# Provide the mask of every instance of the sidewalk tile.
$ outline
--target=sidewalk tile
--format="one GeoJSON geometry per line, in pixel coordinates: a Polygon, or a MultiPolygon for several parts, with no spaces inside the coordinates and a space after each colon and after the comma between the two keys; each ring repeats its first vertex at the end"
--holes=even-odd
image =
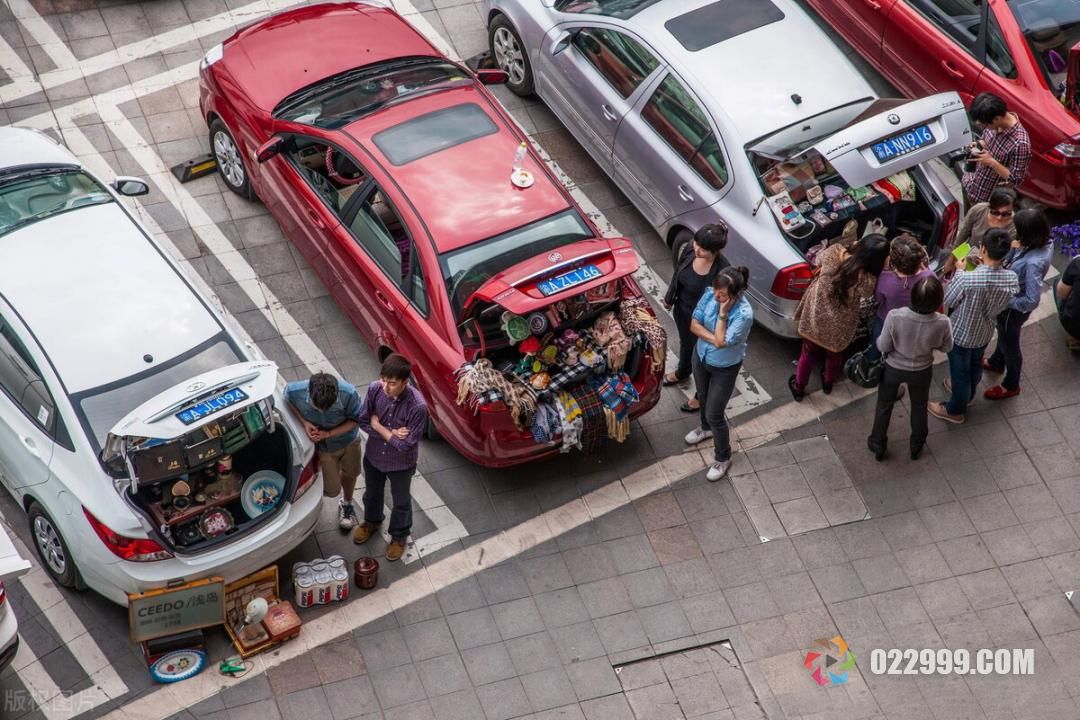
{"type": "Polygon", "coordinates": [[[477,688],[477,694],[487,720],[506,720],[526,714],[532,710],[531,706],[519,679],[513,678],[486,685],[477,688]]]}
{"type": "Polygon", "coordinates": [[[367,712],[371,712],[377,709],[378,704],[373,687],[369,678],[365,676],[361,676],[326,684],[322,686],[331,713],[334,720],[347,720],[367,712]]]}
{"type": "Polygon", "coordinates": [[[445,619],[441,618],[435,619],[406,626],[403,631],[406,645],[414,662],[418,662],[456,651],[453,637],[445,619]]]}
{"type": "Polygon", "coordinates": [[[411,665],[404,666],[377,671],[371,674],[371,680],[380,703],[384,710],[426,698],[426,692],[415,666],[411,665]]]}
{"type": "Polygon", "coordinates": [[[515,667],[505,643],[498,642],[488,645],[464,650],[461,654],[465,665],[474,685],[479,686],[516,676],[515,667]]]}
{"type": "Polygon", "coordinates": [[[429,697],[435,697],[448,694],[467,689],[471,687],[468,674],[461,659],[457,654],[453,653],[419,662],[417,666],[421,681],[429,697]]]}
{"type": "Polygon", "coordinates": [[[812,496],[775,504],[774,508],[789,535],[794,535],[826,527],[829,523],[815,498],[812,496]]]}
{"type": "Polygon", "coordinates": [[[277,700],[283,720],[308,720],[312,718],[327,717],[331,712],[326,696],[322,687],[315,687],[290,693],[283,696],[278,695],[277,700]]]}
{"type": "Polygon", "coordinates": [[[520,680],[530,704],[535,711],[543,711],[577,702],[577,697],[564,669],[559,667],[540,671],[522,676],[520,680]]]}

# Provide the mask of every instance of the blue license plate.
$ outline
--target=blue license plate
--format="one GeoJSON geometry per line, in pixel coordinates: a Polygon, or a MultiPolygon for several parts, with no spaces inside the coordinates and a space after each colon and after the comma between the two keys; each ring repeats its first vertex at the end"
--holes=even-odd
{"type": "Polygon", "coordinates": [[[191,425],[219,411],[248,399],[248,395],[238,388],[235,388],[184,409],[174,415],[185,425],[191,425]]]}
{"type": "Polygon", "coordinates": [[[886,163],[904,155],[908,154],[926,146],[934,144],[937,140],[927,125],[922,125],[910,129],[904,132],[872,145],[871,149],[877,160],[881,163],[886,163]]]}
{"type": "Polygon", "coordinates": [[[603,276],[603,274],[596,265],[587,265],[561,275],[537,283],[537,287],[544,296],[553,295],[575,286],[603,276]]]}

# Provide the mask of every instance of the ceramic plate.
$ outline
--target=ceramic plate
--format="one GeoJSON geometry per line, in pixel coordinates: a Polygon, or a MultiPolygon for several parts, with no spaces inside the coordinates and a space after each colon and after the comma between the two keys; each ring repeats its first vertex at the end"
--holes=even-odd
{"type": "Polygon", "coordinates": [[[206,657],[203,651],[191,649],[185,649],[166,654],[160,658],[151,666],[150,671],[152,678],[159,683],[171,683],[181,681],[190,678],[202,671],[206,664],[206,657]]]}
{"type": "Polygon", "coordinates": [[[241,490],[241,504],[244,511],[253,518],[274,509],[281,501],[286,482],[284,476],[271,470],[263,470],[254,473],[246,479],[241,490]]]}

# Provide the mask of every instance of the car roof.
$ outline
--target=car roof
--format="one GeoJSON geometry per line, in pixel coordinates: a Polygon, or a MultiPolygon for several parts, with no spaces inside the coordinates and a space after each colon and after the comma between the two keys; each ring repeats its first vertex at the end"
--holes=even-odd
{"type": "Polygon", "coordinates": [[[79,165],[78,161],[70,151],[42,132],[24,128],[0,127],[0,147],[4,148],[4,152],[0,155],[0,173],[19,167],[38,165],[79,165]]]}
{"type": "Polygon", "coordinates": [[[72,210],[30,224],[0,237],[0,267],[5,268],[0,284],[0,294],[18,313],[52,363],[69,393],[75,393],[133,376],[180,355],[221,332],[222,325],[181,276],[116,201],[72,210]],[[153,356],[153,363],[146,363],[143,355],[153,356]]]}
{"type": "Polygon", "coordinates": [[[513,162],[521,140],[518,134],[511,130],[505,117],[495,109],[479,85],[468,85],[427,95],[387,108],[348,126],[344,131],[374,155],[416,210],[440,253],[457,249],[518,228],[571,207],[569,199],[559,184],[531,154],[522,163],[532,174],[535,183],[527,189],[516,188],[511,181],[513,162]],[[496,127],[497,131],[432,153],[399,166],[394,166],[372,138],[380,132],[417,117],[469,103],[481,109],[496,127]]]}
{"type": "Polygon", "coordinates": [[[303,6],[271,16],[241,30],[225,41],[221,64],[248,97],[260,108],[269,111],[289,95],[314,83],[352,69],[401,57],[441,55],[419,32],[394,11],[384,7],[348,2],[303,6]]]}
{"type": "Polygon", "coordinates": [[[719,119],[725,116],[738,136],[738,145],[753,140],[818,114],[876,94],[850,61],[804,10],[791,0],[770,0],[783,14],[784,18],[747,31],[695,52],[687,51],[664,25],[667,21],[712,4],[718,0],[663,0],[637,13],[623,24],[656,47],[678,74],[688,80],[697,94],[709,94],[710,114],[719,119]],[[802,102],[795,104],[792,95],[798,95],[802,102]]]}

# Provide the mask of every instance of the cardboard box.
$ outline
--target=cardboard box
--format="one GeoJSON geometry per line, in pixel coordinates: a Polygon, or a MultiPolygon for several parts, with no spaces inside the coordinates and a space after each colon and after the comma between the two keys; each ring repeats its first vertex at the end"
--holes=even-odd
{"type": "Polygon", "coordinates": [[[275,604],[281,602],[279,595],[279,582],[277,565],[273,565],[225,586],[225,628],[236,649],[242,658],[247,658],[297,636],[300,631],[300,621],[297,616],[295,627],[290,627],[286,623],[275,638],[269,633],[263,623],[256,624],[253,629],[252,637],[246,640],[240,637],[246,604],[256,597],[262,597],[266,599],[271,608],[268,617],[273,613],[275,617],[283,614],[282,609],[275,609],[275,604]]]}

